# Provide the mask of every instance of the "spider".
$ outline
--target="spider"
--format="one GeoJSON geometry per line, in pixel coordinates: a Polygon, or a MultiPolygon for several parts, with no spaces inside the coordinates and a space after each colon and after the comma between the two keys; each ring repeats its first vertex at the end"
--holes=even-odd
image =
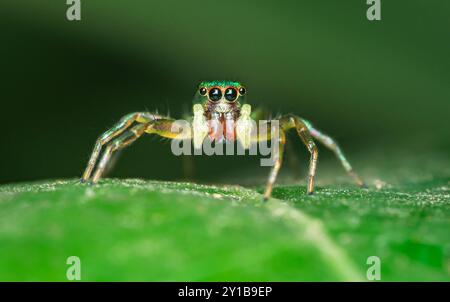
{"type": "MultiPolygon", "coordinates": [[[[238,82],[232,81],[209,81],[200,83],[194,97],[192,124],[192,131],[184,133],[182,139],[192,140],[195,148],[199,148],[207,137],[214,141],[239,141],[245,149],[249,148],[251,142],[272,140],[270,135],[258,133],[250,138],[244,134],[250,129],[243,129],[236,126],[241,122],[251,119],[258,121],[264,118],[263,111],[252,111],[250,105],[246,103],[246,88],[238,82]]],[[[180,131],[174,131],[173,127],[175,120],[169,117],[148,112],[137,112],[126,115],[113,127],[98,138],[87,166],[81,179],[83,183],[87,181],[91,184],[97,183],[104,172],[114,152],[131,144],[145,133],[158,135],[165,138],[174,139],[180,138],[180,131]],[[102,157],[98,160],[103,146],[105,147],[102,157]]],[[[278,149],[266,186],[264,196],[265,201],[270,198],[274,184],[283,161],[284,148],[286,141],[286,134],[290,129],[295,129],[299,137],[306,147],[310,154],[307,194],[314,194],[314,182],[318,157],[318,150],[313,139],[315,139],[333,151],[347,172],[359,186],[365,187],[364,182],[354,171],[338,145],[333,139],[314,128],[310,122],[292,114],[283,115],[278,119],[279,133],[277,137],[278,149]]]]}

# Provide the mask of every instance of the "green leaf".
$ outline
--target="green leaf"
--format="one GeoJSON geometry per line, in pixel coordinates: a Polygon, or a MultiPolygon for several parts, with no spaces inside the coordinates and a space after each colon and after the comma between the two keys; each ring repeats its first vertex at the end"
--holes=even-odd
{"type": "Polygon", "coordinates": [[[374,255],[381,258],[382,280],[449,280],[449,266],[448,213],[449,203],[447,182],[443,180],[403,189],[360,190],[351,186],[335,186],[319,187],[317,194],[311,197],[304,194],[304,188],[297,186],[279,186],[274,189],[274,199],[264,203],[258,191],[237,186],[211,186],[188,183],[108,179],[93,187],[79,184],[77,180],[61,180],[0,186],[0,280],[66,280],[66,258],[77,255],[81,261],[81,281],[101,280],[108,281],[131,280],[175,281],[252,280],[290,281],[313,280],[366,280],[367,257],[374,255]]]}

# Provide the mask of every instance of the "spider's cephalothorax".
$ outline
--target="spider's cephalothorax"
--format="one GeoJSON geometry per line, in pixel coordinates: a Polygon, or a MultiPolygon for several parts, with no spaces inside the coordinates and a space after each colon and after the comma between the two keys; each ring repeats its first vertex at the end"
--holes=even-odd
{"type": "Polygon", "coordinates": [[[264,198],[268,199],[282,163],[287,132],[293,128],[310,153],[307,193],[312,194],[314,190],[314,183],[318,154],[318,150],[314,141],[316,139],[334,152],[347,172],[359,186],[364,186],[363,181],[353,170],[340,148],[332,138],[322,133],[305,120],[292,114],[284,115],[279,118],[276,128],[279,135],[275,136],[271,135],[273,121],[265,121],[261,111],[252,112],[250,105],[245,102],[246,94],[246,88],[238,82],[228,81],[210,81],[200,83],[194,98],[192,126],[188,133],[174,130],[175,120],[169,117],[147,112],[137,112],[126,115],[112,128],[99,137],[97,141],[81,181],[95,183],[99,180],[106,168],[114,152],[129,145],[145,133],[154,134],[171,139],[192,139],[195,148],[200,148],[207,137],[215,141],[239,141],[246,150],[252,143],[271,140],[273,144],[277,144],[279,150],[273,155],[274,163],[266,187],[264,198]],[[261,121],[271,125],[268,132],[252,131],[251,121],[261,121]],[[99,162],[98,159],[104,146],[103,154],[99,162]]]}
{"type": "Polygon", "coordinates": [[[213,81],[211,82],[203,82],[199,84],[198,90],[194,101],[203,105],[203,114],[208,125],[208,133],[211,140],[221,141],[223,140],[234,141],[236,138],[236,123],[240,116],[241,108],[242,105],[245,101],[246,90],[244,86],[237,82],[229,81],[213,81]]]}

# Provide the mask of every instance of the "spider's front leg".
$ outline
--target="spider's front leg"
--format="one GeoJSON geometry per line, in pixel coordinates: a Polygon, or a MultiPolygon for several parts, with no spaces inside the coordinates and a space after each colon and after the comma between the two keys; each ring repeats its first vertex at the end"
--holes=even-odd
{"type": "Polygon", "coordinates": [[[129,128],[134,122],[147,123],[157,118],[149,113],[141,112],[136,113],[132,113],[125,116],[115,125],[109,130],[102,134],[97,140],[91,155],[90,159],[81,179],[81,182],[85,182],[89,179],[94,168],[97,162],[98,157],[100,154],[102,147],[129,128]]]}
{"type": "Polygon", "coordinates": [[[358,185],[363,188],[368,188],[360,176],[355,172],[339,146],[331,137],[323,133],[316,129],[308,122],[304,121],[307,125],[309,129],[312,136],[328,148],[333,151],[340,162],[348,174],[356,183],[358,185]]]}
{"type": "Polygon", "coordinates": [[[123,148],[129,145],[145,133],[156,134],[163,137],[172,138],[178,134],[171,131],[174,120],[158,115],[146,112],[143,113],[133,113],[128,115],[123,118],[112,128],[99,137],[96,143],[86,169],[82,177],[81,182],[84,182],[90,179],[93,170],[97,165],[97,168],[90,182],[94,184],[100,179],[106,168],[114,152],[123,148]],[[97,162],[103,146],[107,145],[103,153],[101,160],[97,162]],[[133,123],[138,123],[133,127],[133,123]]]}
{"type": "Polygon", "coordinates": [[[286,142],[286,132],[293,128],[295,128],[299,136],[311,154],[309,168],[309,174],[307,188],[307,193],[312,194],[314,190],[314,182],[318,156],[318,150],[314,142],[306,125],[298,118],[292,115],[285,115],[279,121],[279,128],[278,130],[279,134],[274,136],[270,133],[262,135],[258,134],[258,141],[265,140],[270,140],[276,138],[278,141],[278,150],[274,155],[275,162],[269,175],[264,195],[264,199],[266,200],[270,198],[272,190],[283,161],[284,149],[286,142]]]}
{"type": "Polygon", "coordinates": [[[272,140],[272,144],[278,143],[278,149],[271,148],[276,153],[273,156],[274,162],[267,182],[265,191],[264,196],[264,200],[268,200],[270,197],[272,192],[273,186],[275,182],[280,169],[282,165],[284,154],[286,140],[286,136],[284,131],[281,126],[277,129],[273,129],[270,126],[268,133],[261,135],[261,133],[258,133],[258,141],[265,140],[272,140]],[[272,130],[277,130],[277,135],[273,135],[272,130]]]}
{"type": "Polygon", "coordinates": [[[282,164],[286,140],[286,132],[295,127],[299,136],[311,154],[309,169],[309,175],[307,189],[307,194],[312,194],[314,189],[314,180],[318,156],[318,151],[307,126],[301,119],[293,115],[287,115],[282,117],[279,121],[278,126],[274,125],[270,122],[265,121],[266,124],[265,131],[253,131],[253,126],[250,125],[250,118],[256,115],[251,113],[251,107],[248,105],[244,105],[241,110],[241,116],[238,120],[236,129],[237,137],[245,149],[250,148],[250,144],[258,143],[262,141],[272,141],[272,144],[278,144],[278,148],[272,148],[274,162],[267,182],[264,197],[265,200],[269,199],[275,182],[282,164]]]}
{"type": "Polygon", "coordinates": [[[113,153],[114,152],[123,148],[129,145],[139,138],[144,132],[148,124],[139,124],[126,131],[116,139],[115,139],[106,147],[102,157],[92,178],[92,184],[96,184],[103,174],[110,160],[113,153]]]}
{"type": "Polygon", "coordinates": [[[312,194],[314,191],[314,182],[318,156],[318,150],[313,140],[315,138],[334,152],[347,172],[355,181],[360,187],[366,187],[362,180],[354,171],[338,145],[332,138],[324,134],[312,127],[310,123],[294,115],[285,115],[279,120],[280,124],[280,151],[275,163],[270,174],[264,197],[267,199],[270,197],[272,189],[274,183],[281,165],[285,141],[285,132],[295,128],[297,133],[311,154],[309,168],[309,173],[307,189],[307,194],[312,194]]]}
{"type": "Polygon", "coordinates": [[[314,184],[318,158],[318,149],[316,145],[306,124],[298,117],[291,114],[283,116],[280,120],[280,126],[284,131],[288,131],[294,128],[305,146],[306,146],[311,155],[310,156],[309,168],[307,190],[307,194],[311,195],[314,191],[314,184]]]}

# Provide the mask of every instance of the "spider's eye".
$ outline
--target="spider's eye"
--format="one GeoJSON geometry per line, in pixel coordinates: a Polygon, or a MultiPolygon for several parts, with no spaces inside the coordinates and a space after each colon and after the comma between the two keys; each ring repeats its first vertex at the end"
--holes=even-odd
{"type": "Polygon", "coordinates": [[[208,90],[204,87],[201,87],[199,90],[199,94],[203,96],[206,95],[207,91],[208,90]]]}
{"type": "Polygon", "coordinates": [[[222,93],[220,89],[218,88],[211,88],[209,92],[209,99],[214,102],[215,102],[219,101],[222,97],[222,93]]]}
{"type": "Polygon", "coordinates": [[[236,100],[237,96],[237,92],[235,88],[230,87],[226,89],[225,93],[225,97],[227,101],[232,102],[236,100]]]}
{"type": "Polygon", "coordinates": [[[239,94],[242,95],[240,96],[245,95],[246,91],[247,90],[243,87],[242,87],[240,88],[239,89],[239,94]]]}

